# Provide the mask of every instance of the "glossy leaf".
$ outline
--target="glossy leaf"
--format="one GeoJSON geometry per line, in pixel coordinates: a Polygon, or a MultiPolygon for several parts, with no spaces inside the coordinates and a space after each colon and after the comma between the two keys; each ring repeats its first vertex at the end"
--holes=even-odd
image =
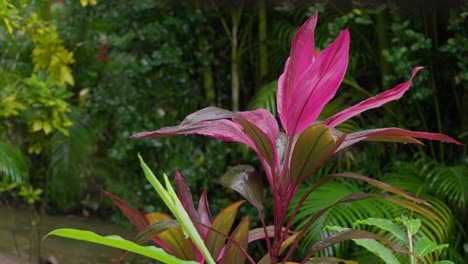
{"type": "MultiPolygon", "coordinates": [[[[193,245],[189,239],[185,236],[179,223],[168,215],[164,213],[157,212],[153,212],[146,215],[146,217],[153,226],[159,223],[171,221],[171,225],[174,225],[174,228],[169,228],[163,232],[158,233],[156,237],[153,237],[153,241],[165,249],[170,252],[175,256],[182,259],[191,260],[195,260],[195,254],[193,249],[193,245]],[[177,225],[173,222],[175,221],[177,225]]],[[[142,239],[146,238],[139,232],[134,240],[139,244],[140,244],[137,239],[141,238],[142,239]]],[[[148,227],[148,232],[152,232],[152,230],[148,227]]],[[[145,236],[149,236],[152,234],[149,233],[145,236]]]]}
{"type": "Polygon", "coordinates": [[[220,262],[222,264],[244,264],[247,257],[248,236],[249,226],[249,216],[244,217],[236,228],[232,233],[226,245],[225,251],[223,256],[220,262]]]}
{"type": "Polygon", "coordinates": [[[362,224],[375,226],[379,228],[387,231],[391,233],[397,238],[402,241],[403,241],[407,244],[408,243],[406,234],[400,227],[400,226],[390,220],[386,219],[378,218],[368,218],[363,220],[358,220],[352,225],[355,225],[362,224]]]}
{"type": "Polygon", "coordinates": [[[294,149],[291,160],[291,171],[290,176],[293,183],[298,184],[302,182],[312,175],[318,167],[333,154],[335,150],[341,143],[344,136],[336,135],[325,125],[313,125],[303,131],[298,138],[294,146],[294,149]]]}
{"type": "Polygon", "coordinates": [[[215,218],[212,223],[211,228],[208,232],[207,236],[205,240],[206,247],[207,247],[211,255],[216,260],[223,246],[235,220],[239,206],[245,202],[243,201],[239,201],[232,204],[222,210],[215,218]]]}
{"type": "Polygon", "coordinates": [[[262,211],[263,209],[263,187],[262,182],[255,170],[252,166],[248,165],[239,165],[229,169],[220,179],[220,183],[224,186],[232,189],[239,193],[243,197],[253,205],[259,210],[262,211]]]}
{"type": "Polygon", "coordinates": [[[436,252],[434,251],[439,251],[449,246],[449,244],[444,244],[438,245],[426,237],[421,237],[415,244],[414,249],[414,253],[420,257],[422,258],[431,253],[436,252]]]}
{"type": "Polygon", "coordinates": [[[195,264],[198,262],[191,261],[187,261],[177,258],[163,250],[163,249],[152,246],[141,246],[133,242],[124,239],[118,236],[101,236],[93,232],[73,229],[57,229],[47,234],[45,238],[52,235],[90,242],[94,243],[108,246],[124,250],[142,255],[156,260],[164,263],[173,264],[195,264]]]}
{"type": "Polygon", "coordinates": [[[116,196],[108,192],[104,191],[104,194],[108,196],[121,210],[134,225],[140,230],[144,228],[149,225],[149,223],[144,214],[140,212],[136,209],[132,207],[116,196]]]}

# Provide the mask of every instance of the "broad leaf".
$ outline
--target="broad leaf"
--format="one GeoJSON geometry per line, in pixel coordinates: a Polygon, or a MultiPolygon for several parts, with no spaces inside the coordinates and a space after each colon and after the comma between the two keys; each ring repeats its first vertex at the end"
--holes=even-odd
{"type": "Polygon", "coordinates": [[[163,250],[163,249],[152,246],[141,246],[133,242],[124,239],[118,236],[100,236],[93,232],[73,229],[57,229],[47,234],[45,238],[52,235],[90,242],[94,243],[108,246],[139,254],[156,260],[164,263],[173,264],[195,264],[198,262],[191,261],[187,261],[177,258],[163,250]]]}
{"type": "Polygon", "coordinates": [[[415,244],[414,249],[414,253],[420,257],[422,258],[426,256],[426,255],[434,252],[437,250],[441,250],[448,247],[450,245],[448,244],[444,244],[438,245],[426,237],[421,237],[415,244]]]}
{"type": "Polygon", "coordinates": [[[239,201],[232,204],[222,210],[215,218],[212,223],[211,228],[208,232],[207,236],[205,240],[206,247],[207,247],[211,255],[216,260],[224,244],[234,222],[239,206],[245,202],[243,201],[239,201]]]}
{"type": "Polygon", "coordinates": [[[239,165],[229,169],[220,179],[220,183],[226,187],[230,188],[236,191],[259,210],[263,212],[263,187],[261,179],[260,179],[252,166],[248,165],[239,165]]]}
{"type": "Polygon", "coordinates": [[[114,195],[108,192],[104,191],[104,194],[108,196],[121,210],[134,225],[140,230],[144,228],[149,225],[149,223],[144,214],[140,212],[136,209],[127,204],[122,200],[114,195]]]}
{"type": "Polygon", "coordinates": [[[412,236],[414,236],[419,230],[421,226],[421,220],[419,219],[410,219],[406,216],[403,215],[401,218],[396,218],[395,220],[404,224],[409,231],[412,236]]]}
{"type": "MultiPolygon", "coordinates": [[[[178,225],[174,228],[169,228],[163,232],[157,233],[157,237],[153,237],[153,241],[162,247],[170,252],[175,256],[182,259],[191,260],[195,260],[195,255],[191,241],[185,236],[179,223],[168,215],[164,213],[157,212],[153,212],[146,215],[146,217],[152,225],[156,225],[165,222],[171,225],[177,225],[172,222],[175,221],[178,225]]],[[[140,244],[138,239],[145,239],[145,236],[150,236],[153,231],[150,227],[147,227],[147,233],[142,233],[144,229],[138,233],[134,240],[139,244],[140,244]]]]}
{"type": "Polygon", "coordinates": [[[334,134],[327,126],[319,124],[311,126],[304,130],[300,135],[295,144],[291,160],[291,172],[290,176],[294,184],[299,184],[305,180],[314,173],[317,168],[333,154],[335,150],[341,143],[345,135],[334,134]]]}
{"type": "Polygon", "coordinates": [[[226,250],[225,248],[224,254],[220,262],[222,264],[244,264],[247,256],[248,237],[249,225],[249,216],[245,216],[241,221],[234,231],[232,233],[226,245],[226,250]]]}
{"type": "Polygon", "coordinates": [[[366,218],[368,219],[354,221],[356,222],[352,225],[355,225],[362,224],[375,226],[379,228],[387,231],[391,233],[400,240],[405,242],[406,244],[408,243],[406,234],[405,233],[400,227],[400,226],[393,222],[387,219],[377,218],[366,218]]]}

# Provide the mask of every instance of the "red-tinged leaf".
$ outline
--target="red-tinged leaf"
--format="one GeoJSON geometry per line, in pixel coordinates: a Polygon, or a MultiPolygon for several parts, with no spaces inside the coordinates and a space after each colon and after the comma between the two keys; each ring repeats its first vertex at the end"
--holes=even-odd
{"type": "Polygon", "coordinates": [[[249,216],[245,216],[241,221],[234,231],[232,233],[226,245],[225,251],[223,256],[219,264],[244,264],[247,257],[248,238],[249,224],[249,216]]]}
{"type": "MultiPolygon", "coordinates": [[[[248,240],[249,243],[255,241],[266,238],[265,231],[266,230],[262,227],[258,227],[260,228],[256,228],[249,231],[249,235],[248,240]]],[[[274,237],[274,226],[267,226],[266,229],[268,238],[274,237]]]]}
{"type": "Polygon", "coordinates": [[[310,259],[305,263],[308,264],[335,264],[339,263],[350,264],[358,264],[358,262],[349,260],[345,260],[337,258],[331,257],[321,257],[317,258],[310,259]]]}
{"type": "Polygon", "coordinates": [[[311,126],[304,130],[299,136],[295,144],[291,160],[291,172],[290,176],[293,183],[296,184],[300,184],[315,172],[315,170],[321,166],[323,162],[327,160],[334,152],[344,139],[344,134],[337,134],[326,126],[321,124],[311,126]]]}
{"type": "Polygon", "coordinates": [[[215,218],[212,223],[211,228],[208,232],[205,243],[213,258],[213,259],[217,259],[220,252],[224,244],[234,222],[239,206],[245,202],[243,201],[239,201],[232,204],[222,210],[215,218]]]}
{"type": "Polygon", "coordinates": [[[309,251],[308,256],[312,256],[313,255],[320,250],[334,245],[344,241],[355,239],[375,239],[391,248],[391,249],[397,253],[411,255],[415,255],[406,249],[379,236],[370,232],[362,230],[354,229],[347,229],[340,232],[334,234],[314,244],[309,251]]]}
{"type": "Polygon", "coordinates": [[[410,88],[412,81],[417,72],[424,67],[417,67],[412,70],[411,78],[406,82],[402,83],[391,89],[381,93],[373,97],[359,103],[338,113],[324,121],[324,125],[325,124],[331,127],[334,127],[350,118],[370,109],[376,108],[381,106],[386,103],[392,101],[397,100],[402,97],[405,92],[410,88]]]}
{"type": "MultiPolygon", "coordinates": [[[[155,237],[153,239],[156,243],[168,251],[175,256],[182,259],[189,260],[195,260],[195,253],[193,248],[192,243],[184,234],[180,226],[178,227],[172,228],[160,233],[155,237]]],[[[170,216],[164,213],[157,212],[153,212],[146,215],[146,217],[151,224],[157,223],[165,221],[172,220],[170,216]]]]}
{"type": "MultiPolygon", "coordinates": [[[[293,84],[288,80],[292,73],[287,69],[283,82],[287,87],[280,89],[291,89],[292,93],[292,97],[280,117],[281,121],[286,132],[289,136],[293,136],[301,132],[315,121],[324,107],[335,94],[344,77],[348,63],[349,41],[349,33],[347,29],[338,36],[336,40],[320,53],[320,55],[306,68],[298,70],[301,77],[293,84]]],[[[296,63],[290,59],[288,68],[296,63]]],[[[280,81],[278,85],[283,85],[280,81]]]]}
{"type": "Polygon", "coordinates": [[[409,201],[400,199],[393,197],[387,197],[383,198],[393,203],[408,209],[430,217],[442,223],[443,221],[442,219],[435,214],[430,210],[424,207],[409,201]]]}
{"type": "Polygon", "coordinates": [[[361,131],[353,133],[347,135],[343,143],[336,151],[337,152],[342,150],[356,143],[364,140],[369,141],[382,141],[391,142],[414,143],[422,143],[415,139],[419,138],[424,139],[434,140],[462,145],[463,144],[454,139],[446,135],[437,133],[431,133],[415,131],[411,131],[398,128],[381,128],[379,129],[374,129],[361,131]]]}
{"type": "Polygon", "coordinates": [[[200,234],[203,239],[205,239],[208,232],[208,227],[211,227],[211,213],[210,213],[208,201],[207,196],[207,192],[205,189],[200,197],[200,199],[198,205],[198,209],[197,211],[199,216],[199,220],[201,224],[200,227],[200,234]]]}
{"type": "Polygon", "coordinates": [[[109,192],[103,191],[105,195],[107,195],[121,210],[132,223],[140,230],[144,228],[149,225],[149,223],[144,214],[140,212],[136,209],[127,204],[122,200],[109,192]]]}
{"type": "Polygon", "coordinates": [[[220,179],[220,183],[224,186],[232,189],[236,191],[259,210],[262,211],[263,209],[263,187],[261,179],[260,179],[252,166],[248,165],[239,165],[229,169],[220,179]]]}
{"type": "Polygon", "coordinates": [[[353,173],[336,173],[338,174],[333,174],[325,176],[326,177],[337,178],[346,178],[360,180],[364,181],[368,183],[385,191],[399,195],[400,195],[410,200],[430,206],[430,204],[426,201],[411,194],[399,188],[394,186],[374,179],[361,175],[353,173]]]}
{"type": "Polygon", "coordinates": [[[276,155],[276,141],[279,136],[279,130],[278,125],[273,115],[268,111],[264,109],[258,109],[254,111],[239,112],[238,114],[243,118],[237,118],[235,119],[243,128],[248,137],[254,142],[260,158],[265,160],[270,167],[273,168],[279,163],[276,155]]]}
{"type": "Polygon", "coordinates": [[[187,183],[183,177],[178,170],[176,170],[175,175],[175,181],[177,190],[177,194],[182,205],[187,212],[189,216],[194,223],[200,222],[198,213],[195,208],[191,191],[187,183]]]}

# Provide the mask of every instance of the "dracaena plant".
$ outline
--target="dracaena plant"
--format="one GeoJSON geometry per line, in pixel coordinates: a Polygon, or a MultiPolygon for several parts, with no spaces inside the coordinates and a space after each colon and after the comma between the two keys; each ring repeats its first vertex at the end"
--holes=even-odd
{"type": "MultiPolygon", "coordinates": [[[[214,107],[204,108],[187,116],[179,125],[135,134],[131,138],[140,138],[195,134],[203,135],[223,140],[242,143],[250,147],[258,156],[263,166],[274,200],[273,217],[274,235],[272,239],[265,239],[271,263],[278,263],[283,248],[283,243],[287,238],[295,215],[300,208],[301,202],[288,219],[287,212],[293,197],[301,184],[313,175],[316,170],[328,159],[335,154],[361,141],[384,141],[423,144],[418,139],[425,139],[462,144],[447,135],[407,130],[393,127],[359,131],[347,134],[336,129],[337,125],[367,110],[379,107],[388,102],[399,99],[409,88],[414,77],[423,67],[416,67],[412,70],[410,79],[391,89],[350,107],[322,121],[317,119],[325,105],[333,98],[344,77],[347,68],[350,39],[347,28],[326,48],[320,52],[314,51],[314,31],[318,16],[316,12],[300,28],[293,38],[290,55],[285,64],[284,71],[278,80],[277,103],[277,110],[280,122],[284,132],[281,132],[275,117],[268,111],[264,109],[249,111],[234,112],[214,107]]],[[[398,189],[361,175],[343,173],[326,176],[311,191],[332,179],[338,177],[361,179],[388,191],[399,194],[419,203],[426,202],[398,189]]],[[[246,194],[244,187],[234,184],[236,190],[257,208],[265,230],[265,237],[268,237],[263,211],[262,201],[257,197],[246,194]]],[[[359,194],[343,198],[340,202],[348,202],[377,196],[369,194],[359,194]]],[[[243,172],[231,176],[231,182],[248,181],[243,172]]],[[[405,206],[412,204],[405,200],[394,198],[390,198],[405,206]]],[[[282,259],[286,260],[292,252],[292,246],[282,259]]],[[[300,240],[304,233],[303,229],[297,236],[296,240],[300,240]]],[[[318,246],[311,249],[309,256],[317,251],[318,246]]],[[[341,234],[343,238],[350,238],[351,233],[341,234]]],[[[311,218],[309,226],[319,215],[311,218]]],[[[245,184],[251,188],[256,184],[245,184]]]]}
{"type": "MultiPolygon", "coordinates": [[[[348,29],[344,30],[327,48],[320,52],[314,51],[314,31],[318,17],[317,12],[300,27],[292,41],[292,49],[278,82],[277,101],[277,110],[282,129],[272,114],[264,109],[249,111],[234,112],[214,107],[205,108],[189,115],[179,125],[135,134],[131,138],[160,137],[178,135],[199,134],[227,141],[238,142],[249,146],[259,157],[273,195],[273,219],[265,219],[262,181],[251,166],[243,165],[232,168],[221,179],[222,184],[235,190],[257,209],[262,225],[260,235],[253,230],[249,234],[256,234],[254,238],[264,240],[268,253],[258,263],[286,263],[308,228],[329,209],[339,204],[370,198],[382,198],[425,214],[436,217],[431,211],[421,205],[429,203],[400,189],[362,175],[347,173],[332,174],[324,177],[303,196],[291,214],[287,214],[291,201],[301,184],[312,176],[324,162],[335,154],[361,141],[384,141],[422,144],[418,139],[428,139],[461,144],[448,136],[441,134],[412,131],[392,127],[359,131],[347,134],[336,129],[337,125],[367,110],[379,107],[386,103],[400,98],[409,88],[414,77],[423,67],[414,67],[409,80],[391,89],[348,108],[322,121],[317,119],[325,105],[333,98],[346,72],[350,40],[348,29]],[[306,197],[322,185],[336,178],[348,178],[362,180],[383,190],[403,197],[400,198],[382,194],[356,193],[347,196],[314,214],[301,230],[293,230],[293,221],[306,197]]],[[[246,260],[253,262],[246,249],[248,240],[248,220],[241,220],[242,232],[236,228],[229,236],[229,230],[223,233],[215,224],[216,220],[210,222],[207,217],[204,194],[198,210],[194,208],[189,190],[182,178],[177,175],[176,180],[179,191],[180,200],[166,179],[166,185],[171,197],[164,201],[170,208],[187,239],[193,254],[191,259],[201,262],[242,263],[246,260]],[[207,238],[209,232],[218,234],[223,239],[215,253],[205,247],[211,243],[207,238]],[[236,252],[243,257],[226,257],[227,252],[236,252]]],[[[307,263],[317,251],[345,240],[360,238],[376,239],[400,253],[412,253],[374,234],[362,230],[346,229],[320,241],[307,250],[308,254],[300,263],[307,263]]],[[[166,231],[172,230],[170,222],[159,220],[151,222],[150,217],[139,215],[147,220],[137,225],[142,230],[155,230],[151,223],[166,231]]],[[[177,254],[160,235],[151,236],[140,230],[138,238],[151,239],[173,256],[177,254]]],[[[123,211],[132,208],[110,195],[123,211]]],[[[339,263],[339,259],[319,259],[312,260],[339,263]]],[[[64,236],[63,231],[51,233],[64,236]]],[[[163,257],[168,258],[162,251],[163,257]]]]}

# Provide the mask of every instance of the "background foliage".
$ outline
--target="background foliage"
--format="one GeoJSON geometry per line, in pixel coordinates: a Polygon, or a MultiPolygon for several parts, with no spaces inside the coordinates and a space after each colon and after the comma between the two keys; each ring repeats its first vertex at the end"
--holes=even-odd
{"type": "MultiPolygon", "coordinates": [[[[187,114],[209,105],[242,110],[263,107],[274,110],[276,81],[282,71],[289,51],[291,37],[303,21],[315,11],[319,9],[319,21],[316,35],[317,49],[324,47],[344,28],[349,27],[351,34],[350,64],[338,97],[325,111],[331,113],[391,87],[407,78],[412,67],[423,64],[426,68],[415,80],[411,89],[403,99],[343,124],[343,130],[389,126],[444,133],[466,142],[468,128],[467,117],[468,77],[466,51],[468,30],[466,26],[467,4],[462,1],[351,1],[219,1],[133,1],[102,1],[84,6],[78,1],[9,1],[0,3],[0,40],[2,48],[0,56],[0,198],[18,204],[34,196],[33,203],[49,212],[84,212],[120,220],[121,216],[102,195],[101,189],[109,191],[146,212],[161,210],[158,199],[151,195],[139,169],[136,155],[139,151],[157,170],[172,175],[175,168],[179,168],[196,194],[208,187],[214,212],[238,196],[220,188],[216,180],[231,166],[244,163],[259,164],[245,148],[233,144],[206,141],[203,137],[190,140],[184,138],[135,140],[127,139],[132,133],[176,124],[187,114]]],[[[381,179],[421,196],[434,204],[434,211],[446,221],[446,229],[441,231],[432,219],[422,219],[428,226],[422,232],[433,233],[438,243],[450,242],[449,257],[462,263],[467,227],[467,163],[466,148],[432,142],[423,147],[388,144],[363,144],[340,155],[322,169],[315,178],[330,172],[350,170],[381,179]]],[[[336,208],[321,219],[325,224],[346,226],[369,216],[394,218],[403,212],[388,204],[361,203],[336,208]]],[[[350,191],[365,188],[355,183],[338,183],[319,197],[332,202],[350,191]]],[[[366,258],[360,250],[349,250],[353,245],[345,244],[323,254],[351,254],[355,257],[366,258]]],[[[324,206],[311,197],[309,208],[301,213],[306,217],[324,206]]],[[[315,227],[311,229],[311,244],[314,236],[328,232],[315,227]]]]}

